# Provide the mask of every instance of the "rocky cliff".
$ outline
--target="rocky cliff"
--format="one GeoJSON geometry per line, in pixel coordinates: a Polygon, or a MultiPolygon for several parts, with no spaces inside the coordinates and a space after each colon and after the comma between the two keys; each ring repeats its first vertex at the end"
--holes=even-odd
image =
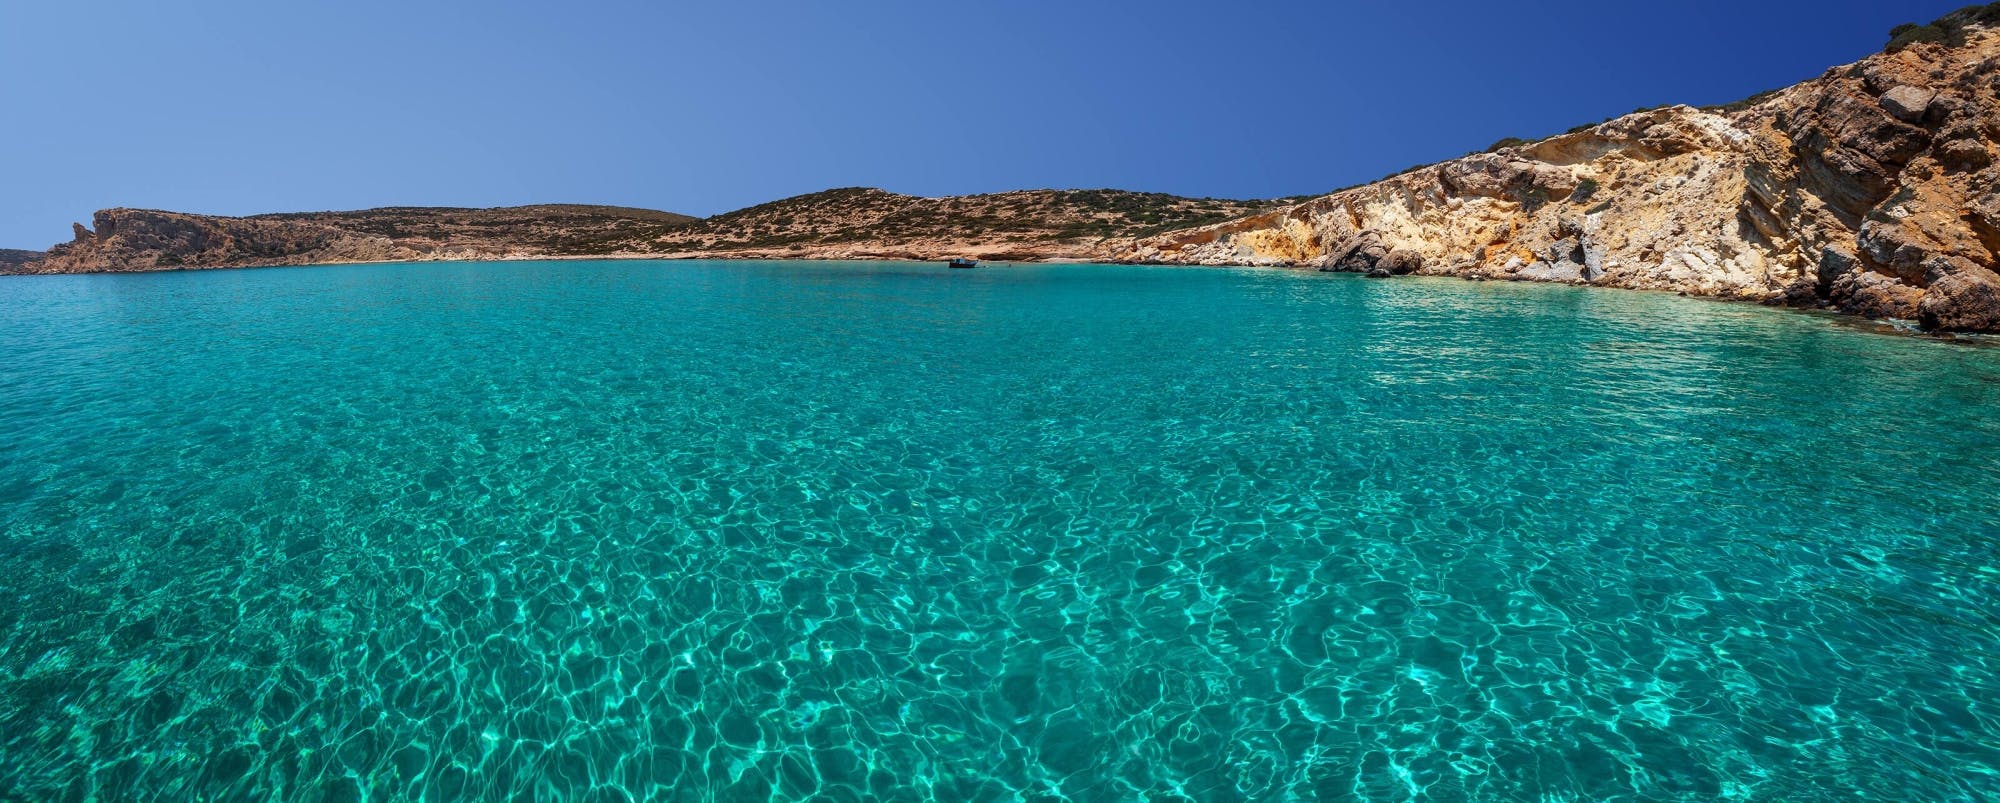
{"type": "Polygon", "coordinates": [[[1914,320],[1932,331],[2000,331],[2000,278],[1994,271],[2000,244],[2000,168],[1993,157],[2000,138],[2000,32],[1990,27],[1995,9],[1973,9],[1934,24],[1951,33],[1916,41],[1731,109],[1665,108],[1640,112],[1572,133],[1454,160],[1253,216],[1106,246],[1106,258],[1147,263],[1279,265],[1388,275],[1423,274],[1647,288],[1914,320]]]}

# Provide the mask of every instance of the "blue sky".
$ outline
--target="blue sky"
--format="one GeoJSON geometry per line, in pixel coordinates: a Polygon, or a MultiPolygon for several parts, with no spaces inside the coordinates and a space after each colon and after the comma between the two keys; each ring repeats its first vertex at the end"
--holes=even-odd
{"type": "Polygon", "coordinates": [[[1648,105],[1722,102],[1804,79],[1878,49],[1893,23],[1931,19],[1970,0],[1899,0],[1432,2],[815,2],[770,0],[688,3],[569,0],[565,2],[37,2],[0,0],[0,246],[39,248],[68,238],[68,223],[105,206],[136,206],[228,214],[395,205],[628,204],[705,215],[802,192],[860,184],[927,196],[1044,187],[1114,187],[1207,196],[1260,197],[1317,193],[1483,147],[1500,137],[1544,135],[1648,105]]]}

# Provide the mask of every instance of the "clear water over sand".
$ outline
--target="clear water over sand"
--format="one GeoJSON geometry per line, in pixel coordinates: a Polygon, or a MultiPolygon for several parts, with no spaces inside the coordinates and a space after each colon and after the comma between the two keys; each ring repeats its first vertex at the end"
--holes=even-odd
{"type": "Polygon", "coordinates": [[[1045,266],[952,271],[931,265],[570,263],[408,265],[0,280],[0,799],[1040,799],[1805,800],[1977,800],[2000,794],[2000,350],[1871,333],[1821,317],[1641,293],[1247,270],[1045,266]]]}

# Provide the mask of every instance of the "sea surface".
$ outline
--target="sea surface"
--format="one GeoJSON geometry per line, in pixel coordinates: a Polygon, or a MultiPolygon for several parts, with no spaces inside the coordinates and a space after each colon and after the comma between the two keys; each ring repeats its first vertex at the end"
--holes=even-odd
{"type": "Polygon", "coordinates": [[[2000,799],[2000,348],[1887,334],[1820,316],[1637,292],[1243,269],[806,263],[524,262],[366,266],[0,279],[0,800],[1004,800],[1983,801],[2000,799]]]}

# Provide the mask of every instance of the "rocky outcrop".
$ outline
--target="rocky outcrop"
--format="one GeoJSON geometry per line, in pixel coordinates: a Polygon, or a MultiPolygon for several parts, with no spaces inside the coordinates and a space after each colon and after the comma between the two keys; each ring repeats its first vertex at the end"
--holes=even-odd
{"type": "Polygon", "coordinates": [[[133,271],[270,264],[276,265],[414,258],[417,253],[397,247],[389,238],[356,234],[329,226],[281,221],[213,217],[147,210],[113,209],[96,212],[91,229],[76,224],[74,240],[51,248],[46,259],[29,270],[33,272],[58,273],[133,271]]]}
{"type": "Polygon", "coordinates": [[[1104,256],[1129,262],[1291,266],[1343,271],[1429,274],[1644,288],[1914,320],[1929,330],[2000,331],[2000,277],[1993,272],[2000,241],[2000,32],[1972,26],[1956,45],[1918,44],[1863,60],[1731,111],[1673,107],[1640,112],[1569,134],[1434,165],[1260,215],[1116,244],[1104,256]]]}

